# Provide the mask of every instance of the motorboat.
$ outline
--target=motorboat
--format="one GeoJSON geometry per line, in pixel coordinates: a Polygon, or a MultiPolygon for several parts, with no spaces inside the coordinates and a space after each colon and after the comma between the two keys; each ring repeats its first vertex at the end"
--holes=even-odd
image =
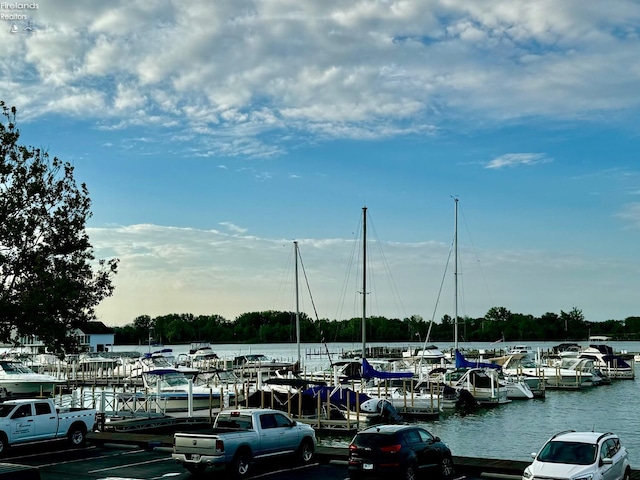
{"type": "Polygon", "coordinates": [[[497,369],[485,368],[481,367],[471,368],[457,368],[444,374],[444,382],[459,391],[463,389],[469,392],[481,406],[489,407],[507,403],[511,401],[508,397],[506,388],[500,385],[497,369]]]}
{"type": "Polygon", "coordinates": [[[275,370],[286,369],[297,370],[296,362],[279,361],[271,358],[263,354],[246,354],[234,357],[233,364],[233,368],[237,375],[243,378],[255,378],[259,376],[266,377],[270,376],[275,370]]]}
{"type": "Polygon", "coordinates": [[[612,347],[604,343],[595,343],[590,345],[579,354],[578,358],[585,358],[592,359],[596,368],[600,369],[602,372],[612,379],[635,379],[635,373],[634,364],[630,364],[620,355],[615,354],[612,347]]]}
{"type": "Polygon", "coordinates": [[[172,349],[165,348],[153,352],[147,353],[138,358],[137,361],[130,366],[129,376],[132,378],[140,378],[143,373],[153,370],[164,369],[176,369],[187,377],[193,379],[199,373],[199,369],[185,365],[176,365],[175,359],[173,355],[172,349]]]}
{"type": "Polygon", "coordinates": [[[534,358],[536,354],[535,350],[529,345],[524,345],[520,344],[522,345],[515,345],[508,349],[507,350],[506,355],[513,354],[523,354],[528,356],[532,358],[534,358]]]}
{"type": "Polygon", "coordinates": [[[49,396],[54,394],[56,386],[64,383],[64,380],[59,379],[54,376],[47,374],[36,373],[23,363],[17,360],[4,358],[6,359],[0,359],[0,386],[1,392],[5,397],[14,398],[18,397],[49,396]]]}
{"type": "Polygon", "coordinates": [[[488,361],[500,365],[505,375],[517,375],[525,379],[533,379],[532,381],[540,382],[544,383],[545,388],[558,388],[565,389],[589,387],[596,385],[598,379],[594,377],[591,373],[585,371],[563,368],[559,365],[550,366],[548,365],[538,364],[526,354],[513,354],[489,359],[488,361]]]}
{"type": "Polygon", "coordinates": [[[145,395],[155,397],[156,402],[165,411],[187,411],[190,401],[193,410],[199,410],[233,405],[235,394],[231,389],[226,389],[222,386],[218,387],[212,386],[197,386],[181,372],[174,368],[161,369],[149,370],[142,373],[142,377],[145,389],[145,395]]]}

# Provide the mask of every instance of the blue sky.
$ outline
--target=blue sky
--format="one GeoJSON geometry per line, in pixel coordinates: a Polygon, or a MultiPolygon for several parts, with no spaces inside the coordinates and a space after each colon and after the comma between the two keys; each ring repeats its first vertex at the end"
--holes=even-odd
{"type": "Polygon", "coordinates": [[[564,0],[531,2],[450,0],[415,2],[384,0],[297,2],[286,0],[254,1],[76,1],[46,0],[34,10],[3,9],[2,14],[19,16],[2,22],[0,99],[18,108],[22,140],[74,164],[77,181],[87,183],[94,204],[88,230],[98,258],[120,257],[115,294],[98,307],[99,319],[109,325],[124,325],[143,313],[153,316],[171,313],[220,314],[231,320],[250,310],[294,310],[293,241],[297,240],[312,294],[302,293],[301,309],[313,317],[311,297],[321,318],[340,319],[360,315],[360,281],[353,266],[362,207],[368,207],[371,249],[368,314],[402,318],[417,314],[427,320],[453,314],[453,269],[449,257],[454,230],[454,195],[459,198],[460,315],[483,316],[493,305],[532,315],[581,309],[587,320],[596,321],[639,315],[640,265],[638,250],[640,219],[639,109],[640,105],[640,5],[631,1],[589,2],[564,0]]]}

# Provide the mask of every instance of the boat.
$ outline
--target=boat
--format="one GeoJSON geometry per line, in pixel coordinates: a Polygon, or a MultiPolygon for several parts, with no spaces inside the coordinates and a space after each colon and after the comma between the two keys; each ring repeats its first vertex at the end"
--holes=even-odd
{"type": "Polygon", "coordinates": [[[176,369],[187,377],[193,379],[200,371],[199,369],[185,365],[177,365],[171,348],[164,348],[153,352],[144,354],[135,361],[130,367],[129,377],[134,378],[140,378],[143,373],[153,370],[164,369],[176,369]]]}
{"type": "Polygon", "coordinates": [[[286,369],[297,370],[296,362],[279,361],[271,358],[263,354],[245,354],[236,356],[233,358],[233,368],[236,374],[241,378],[255,378],[259,376],[267,378],[276,370],[286,369]]]}
{"type": "Polygon", "coordinates": [[[507,395],[507,389],[501,386],[499,381],[497,369],[474,367],[472,368],[458,368],[453,371],[445,372],[444,377],[445,383],[458,391],[465,390],[471,394],[482,407],[493,407],[511,402],[507,395]]]}
{"type": "Polygon", "coordinates": [[[150,396],[155,397],[156,403],[166,412],[187,411],[191,402],[191,410],[198,410],[222,407],[232,405],[235,400],[235,393],[229,389],[223,387],[201,386],[196,385],[181,372],[174,368],[147,370],[141,374],[146,392],[143,394],[139,392],[135,395],[142,396],[150,396]]]}
{"type": "MultiPolygon", "coordinates": [[[[600,369],[607,376],[612,379],[629,379],[631,380],[635,378],[635,371],[634,364],[629,363],[620,355],[615,354],[612,347],[604,343],[592,343],[579,354],[578,358],[585,358],[592,359],[596,368],[600,369]]],[[[607,336],[602,338],[608,339],[607,336]]]]}
{"type": "Polygon", "coordinates": [[[536,353],[532,346],[526,345],[514,345],[514,346],[508,349],[506,353],[509,354],[524,354],[529,356],[534,359],[536,353]]]}
{"type": "Polygon", "coordinates": [[[568,389],[591,387],[597,384],[598,379],[594,377],[591,373],[585,371],[563,368],[559,365],[550,366],[537,363],[527,355],[523,354],[513,354],[500,357],[495,357],[487,360],[488,362],[497,364],[502,366],[502,370],[507,374],[516,375],[522,377],[532,387],[529,381],[537,383],[543,382],[545,388],[568,389]]]}
{"type": "Polygon", "coordinates": [[[9,398],[21,398],[37,396],[50,396],[54,394],[56,386],[63,384],[65,380],[59,379],[54,376],[47,374],[36,373],[20,361],[8,358],[0,359],[0,397],[9,398]]]}

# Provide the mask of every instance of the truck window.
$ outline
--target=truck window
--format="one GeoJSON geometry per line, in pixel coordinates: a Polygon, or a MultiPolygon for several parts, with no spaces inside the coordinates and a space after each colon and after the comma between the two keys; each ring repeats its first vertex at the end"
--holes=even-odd
{"type": "Polygon", "coordinates": [[[219,414],[216,421],[216,426],[223,428],[231,428],[241,430],[252,430],[252,419],[250,415],[245,415],[235,414],[235,412],[231,412],[234,414],[219,414]]]}
{"type": "Polygon", "coordinates": [[[31,411],[31,404],[24,404],[26,405],[21,405],[12,416],[12,420],[13,419],[28,417],[32,416],[31,411]]]}
{"type": "Polygon", "coordinates": [[[43,402],[40,403],[36,403],[35,406],[36,415],[47,415],[51,413],[51,412],[50,404],[43,402]]]}
{"type": "Polygon", "coordinates": [[[264,431],[264,429],[276,428],[277,426],[276,420],[273,414],[264,414],[260,416],[260,421],[261,427],[264,431]]]}
{"type": "Polygon", "coordinates": [[[281,414],[276,414],[275,417],[277,427],[290,427],[291,425],[291,421],[285,416],[281,414]]]}

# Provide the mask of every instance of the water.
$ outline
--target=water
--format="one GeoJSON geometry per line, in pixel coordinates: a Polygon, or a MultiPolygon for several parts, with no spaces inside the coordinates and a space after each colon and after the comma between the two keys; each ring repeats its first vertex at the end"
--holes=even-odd
{"type": "MultiPolygon", "coordinates": [[[[511,402],[492,409],[483,409],[475,413],[464,415],[456,413],[442,414],[439,419],[423,422],[425,428],[442,438],[449,446],[455,455],[528,461],[532,452],[537,451],[550,436],[562,430],[612,431],[620,436],[622,443],[628,448],[631,465],[640,468],[640,375],[639,371],[635,380],[617,380],[608,385],[574,391],[547,390],[546,398],[511,402]]],[[[278,359],[297,360],[297,346],[288,344],[266,344],[262,345],[212,345],[213,350],[221,357],[250,353],[261,353],[278,359]]],[[[319,370],[328,366],[329,362],[326,356],[313,356],[302,359],[307,370],[319,370]]],[[[615,351],[640,352],[640,342],[609,342],[615,351]]],[[[337,446],[346,446],[351,438],[337,437],[321,437],[321,443],[337,446]]],[[[340,343],[327,345],[330,353],[360,348],[359,344],[340,343]]],[[[460,343],[460,348],[475,349],[506,348],[483,343],[460,343]]],[[[302,356],[307,351],[321,352],[326,346],[319,344],[302,344],[302,356]]],[[[137,350],[143,353],[148,352],[148,347],[118,346],[115,351],[137,350]]],[[[535,348],[550,349],[559,342],[528,343],[535,348]]],[[[175,355],[188,352],[189,345],[167,346],[173,349],[175,355]]],[[[443,350],[449,349],[451,345],[438,345],[443,350]]]]}

